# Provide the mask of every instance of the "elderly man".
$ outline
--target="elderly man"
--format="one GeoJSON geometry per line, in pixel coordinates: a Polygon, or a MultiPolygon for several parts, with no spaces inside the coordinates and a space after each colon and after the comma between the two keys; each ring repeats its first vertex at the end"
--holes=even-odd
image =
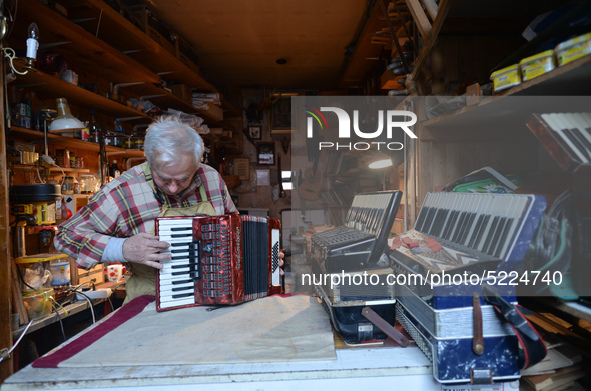
{"type": "Polygon", "coordinates": [[[56,249],[76,258],[78,267],[88,269],[100,262],[126,262],[131,265],[132,275],[126,284],[127,296],[125,302],[144,294],[155,295],[155,281],[156,269],[162,269],[161,261],[170,258],[170,254],[160,253],[169,247],[168,243],[161,241],[154,235],[155,219],[160,216],[171,215],[220,215],[237,212],[222,178],[216,170],[200,162],[203,154],[203,141],[194,129],[181,123],[174,117],[161,117],[148,127],[144,145],[147,162],[132,168],[102,187],[80,211],[60,226],[54,240],[56,249]]]}

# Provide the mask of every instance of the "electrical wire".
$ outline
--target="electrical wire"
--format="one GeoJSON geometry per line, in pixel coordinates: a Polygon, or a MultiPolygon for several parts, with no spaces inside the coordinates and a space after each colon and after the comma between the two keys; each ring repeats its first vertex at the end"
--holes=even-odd
{"type": "Polygon", "coordinates": [[[22,283],[34,291],[38,289],[34,288],[27,283],[26,283],[22,274],[22,270],[19,268],[17,268],[17,271],[22,283]]]}
{"type": "Polygon", "coordinates": [[[114,312],[115,311],[114,306],[110,298],[111,297],[107,297],[107,300],[110,306],[111,310],[111,312],[114,312]]]}
{"type": "MultiPolygon", "coordinates": [[[[44,180],[41,177],[39,170],[39,165],[34,166],[36,167],[37,176],[39,179],[39,183],[41,184],[45,184],[44,180]]],[[[36,181],[34,177],[33,179],[33,183],[36,184],[36,181]]]]}
{"type": "Polygon", "coordinates": [[[91,299],[85,294],[81,292],[76,291],[76,294],[79,294],[84,297],[88,304],[91,311],[92,318],[93,322],[93,324],[96,323],[95,315],[93,305],[91,299]]]}
{"type": "MultiPolygon", "coordinates": [[[[64,329],[62,319],[55,305],[52,305],[52,307],[59,321],[59,322],[61,329],[62,335],[64,339],[64,341],[68,341],[67,340],[64,329]]],[[[67,313],[66,311],[66,315],[67,317],[67,313]]]]}
{"type": "MultiPolygon", "coordinates": [[[[26,334],[29,328],[32,324],[34,320],[31,320],[27,325],[21,334],[19,338],[16,342],[7,353],[7,357],[9,357],[12,352],[18,345],[22,339],[26,334]]],[[[2,362],[4,358],[3,356],[0,356],[0,362],[2,362]]]]}

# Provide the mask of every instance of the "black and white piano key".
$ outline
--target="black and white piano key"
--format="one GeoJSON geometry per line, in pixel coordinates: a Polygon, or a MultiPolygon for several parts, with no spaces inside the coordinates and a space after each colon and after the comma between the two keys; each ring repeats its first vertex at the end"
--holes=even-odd
{"type": "Polygon", "coordinates": [[[279,256],[279,247],[280,233],[278,229],[271,229],[271,247],[272,251],[271,256],[271,283],[273,286],[277,286],[281,285],[280,279],[279,256]]]}
{"type": "Polygon", "coordinates": [[[586,158],[587,162],[591,161],[591,146],[588,141],[581,132],[578,126],[574,116],[571,114],[555,114],[557,119],[560,123],[564,133],[573,143],[577,148],[586,158]]]}
{"type": "Polygon", "coordinates": [[[568,115],[571,122],[576,128],[578,136],[580,141],[585,147],[591,156],[591,121],[586,118],[584,114],[591,114],[591,113],[573,113],[568,115]]]}
{"type": "Polygon", "coordinates": [[[161,308],[167,308],[180,306],[192,304],[195,304],[194,292],[192,293],[176,294],[172,294],[160,295],[159,300],[161,308]]]}
{"type": "Polygon", "coordinates": [[[182,279],[164,279],[166,280],[159,279],[159,287],[172,286],[183,286],[194,285],[194,279],[190,278],[188,276],[182,279]]]}
{"type": "Polygon", "coordinates": [[[558,137],[568,149],[573,157],[583,163],[589,163],[591,160],[591,151],[588,152],[577,135],[578,132],[573,132],[572,128],[573,128],[568,117],[561,114],[553,113],[549,113],[547,114],[542,114],[541,117],[556,134],[558,137]]]}
{"type": "Polygon", "coordinates": [[[530,201],[529,196],[515,195],[452,193],[430,193],[424,203],[414,228],[419,232],[456,243],[502,258],[510,248],[512,243],[511,238],[517,229],[523,213],[528,208],[530,201]]]}
{"type": "Polygon", "coordinates": [[[186,284],[182,285],[180,284],[174,285],[170,284],[172,285],[167,285],[161,286],[159,292],[160,296],[169,296],[189,293],[190,294],[194,294],[194,290],[195,288],[193,284],[186,284]]]}

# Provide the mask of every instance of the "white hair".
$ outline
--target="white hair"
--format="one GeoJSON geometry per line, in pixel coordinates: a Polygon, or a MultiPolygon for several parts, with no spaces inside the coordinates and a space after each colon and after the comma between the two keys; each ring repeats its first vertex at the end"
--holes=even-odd
{"type": "Polygon", "coordinates": [[[181,122],[179,116],[161,116],[155,120],[147,129],[144,145],[144,150],[148,164],[152,167],[161,167],[170,165],[178,162],[179,155],[185,152],[193,153],[196,165],[201,161],[204,150],[202,138],[195,129],[181,122]]]}

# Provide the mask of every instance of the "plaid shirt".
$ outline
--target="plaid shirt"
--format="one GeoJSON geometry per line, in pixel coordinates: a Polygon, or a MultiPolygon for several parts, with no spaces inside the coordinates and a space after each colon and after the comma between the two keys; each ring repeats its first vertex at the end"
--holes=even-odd
{"type": "Polygon", "coordinates": [[[143,163],[125,172],[119,177],[108,183],[92,196],[88,204],[68,220],[59,226],[54,242],[56,249],[75,258],[78,267],[88,269],[99,263],[108,240],[112,237],[125,238],[142,232],[152,233],[155,226],[155,220],[161,213],[161,204],[171,207],[189,207],[202,201],[198,186],[204,185],[207,197],[218,215],[237,212],[221,176],[217,171],[207,165],[201,164],[194,183],[181,193],[175,196],[169,196],[153,188],[151,175],[146,175],[142,169],[143,163]]]}

